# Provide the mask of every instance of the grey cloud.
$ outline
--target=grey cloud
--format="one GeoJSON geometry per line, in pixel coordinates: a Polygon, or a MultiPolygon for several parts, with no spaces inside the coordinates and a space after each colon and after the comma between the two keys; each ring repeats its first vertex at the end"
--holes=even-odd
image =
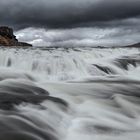
{"type": "Polygon", "coordinates": [[[1,16],[0,24],[9,25],[13,26],[20,29],[28,27],[34,27],[55,28],[68,28],[84,26],[96,27],[101,26],[99,27],[104,27],[112,25],[114,25],[114,21],[115,21],[137,17],[139,18],[140,14],[140,1],[138,0],[85,0],[51,0],[41,0],[37,1],[33,0],[1,0],[0,3],[0,18],[1,16]]]}
{"type": "Polygon", "coordinates": [[[85,28],[81,27],[83,28],[66,29],[68,30],[62,29],[50,29],[46,31],[45,29],[27,28],[19,31],[15,33],[17,36],[19,40],[24,41],[31,43],[35,46],[60,46],[69,47],[74,46],[72,47],[85,46],[99,46],[97,45],[106,46],[114,46],[132,44],[138,42],[139,42],[140,34],[134,28],[132,29],[116,28],[111,28],[113,29],[107,28],[103,29],[99,28],[85,28]],[[27,33],[31,32],[30,33],[30,34],[27,33]]]}
{"type": "Polygon", "coordinates": [[[140,34],[140,0],[0,0],[0,25],[6,25],[14,27],[14,29],[17,29],[16,35],[18,36],[19,40],[31,43],[34,45],[60,46],[83,46],[87,44],[87,46],[94,46],[101,45],[110,46],[135,43],[135,42],[139,42],[140,34]]]}

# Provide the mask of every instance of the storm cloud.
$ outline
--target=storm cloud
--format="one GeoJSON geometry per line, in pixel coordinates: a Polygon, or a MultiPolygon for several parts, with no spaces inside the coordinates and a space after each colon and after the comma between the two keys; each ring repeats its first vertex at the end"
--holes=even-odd
{"type": "Polygon", "coordinates": [[[20,41],[23,41],[31,43],[36,46],[90,46],[111,46],[132,44],[140,41],[140,0],[0,0],[0,25],[6,25],[12,27],[16,31],[15,33],[20,41]]]}
{"type": "Polygon", "coordinates": [[[133,28],[129,28],[128,26],[126,27],[103,28],[83,27],[82,27],[70,29],[48,29],[48,30],[40,28],[28,28],[20,30],[15,33],[18,38],[20,41],[24,41],[32,44],[35,46],[47,46],[51,47],[53,46],[72,47],[86,47],[107,46],[105,47],[112,46],[119,46],[131,44],[136,43],[140,41],[140,30],[134,27],[133,28]]]}
{"type": "Polygon", "coordinates": [[[115,22],[113,25],[113,21],[115,21],[127,19],[132,18],[139,18],[140,14],[140,1],[138,0],[83,0],[50,0],[15,0],[1,0],[0,3],[0,19],[1,17],[0,24],[3,25],[9,25],[15,27],[15,29],[20,29],[28,27],[53,28],[72,28],[82,26],[87,27],[98,27],[115,26],[115,22]]]}

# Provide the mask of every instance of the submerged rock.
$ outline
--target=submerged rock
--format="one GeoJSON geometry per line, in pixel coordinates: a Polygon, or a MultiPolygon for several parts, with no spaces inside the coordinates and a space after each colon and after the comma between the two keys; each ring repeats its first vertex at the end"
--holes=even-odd
{"type": "Polygon", "coordinates": [[[19,105],[23,103],[28,103],[36,105],[39,105],[41,102],[46,101],[50,101],[56,104],[58,104],[62,106],[66,107],[68,106],[67,102],[60,98],[50,96],[48,91],[35,85],[34,83],[28,81],[12,80],[5,80],[0,82],[0,110],[13,110],[15,105],[19,105]]]}
{"type": "Polygon", "coordinates": [[[16,37],[13,32],[13,29],[5,26],[1,26],[3,27],[0,27],[0,46],[24,46],[22,47],[27,46],[31,46],[33,45],[23,42],[19,42],[17,38],[16,40],[16,37]]]}

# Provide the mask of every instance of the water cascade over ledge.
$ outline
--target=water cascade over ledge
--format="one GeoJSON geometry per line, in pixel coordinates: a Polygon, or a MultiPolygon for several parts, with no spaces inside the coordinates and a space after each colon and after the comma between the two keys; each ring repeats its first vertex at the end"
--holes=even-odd
{"type": "Polygon", "coordinates": [[[140,50],[137,48],[106,48],[102,49],[98,48],[45,48],[47,49],[37,48],[22,49],[12,48],[1,48],[0,51],[0,131],[0,140],[50,140],[111,140],[139,140],[140,134],[140,73],[140,50]]]}

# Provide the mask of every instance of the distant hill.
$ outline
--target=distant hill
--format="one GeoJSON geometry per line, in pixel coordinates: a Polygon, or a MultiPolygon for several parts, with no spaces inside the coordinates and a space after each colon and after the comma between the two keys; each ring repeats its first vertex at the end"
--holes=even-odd
{"type": "Polygon", "coordinates": [[[122,47],[140,47],[140,43],[138,43],[134,44],[125,46],[122,47]]]}

